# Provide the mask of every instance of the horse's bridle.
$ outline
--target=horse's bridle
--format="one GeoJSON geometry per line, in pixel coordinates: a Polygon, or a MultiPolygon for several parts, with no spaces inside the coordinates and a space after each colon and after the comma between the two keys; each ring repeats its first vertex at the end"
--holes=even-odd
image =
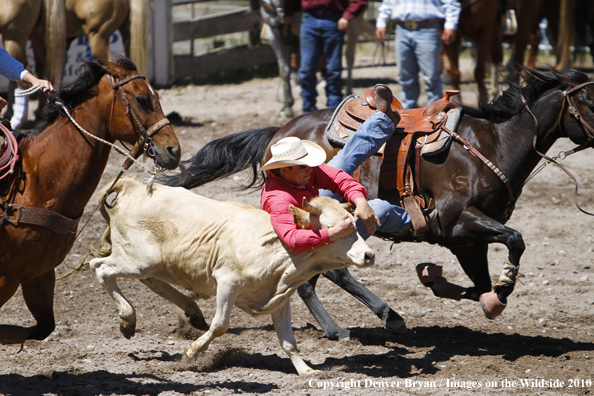
{"type": "MultiPolygon", "coordinates": [[[[141,124],[136,114],[131,107],[126,94],[122,88],[119,96],[118,92],[122,86],[135,79],[142,78],[148,84],[144,75],[140,74],[136,74],[119,81],[110,74],[109,78],[114,94],[113,104],[111,109],[109,125],[111,126],[116,100],[118,99],[131,124],[134,131],[138,135],[138,140],[130,151],[130,155],[136,159],[141,153],[154,159],[155,154],[151,138],[163,127],[170,124],[168,119],[164,118],[154,124],[147,130],[141,124]]],[[[127,169],[133,162],[127,160],[124,166],[127,169]]]]}
{"type": "MultiPolygon", "coordinates": [[[[568,135],[564,129],[562,120],[566,109],[584,128],[587,139],[578,146],[570,150],[562,152],[562,158],[580,151],[588,147],[594,138],[594,128],[585,122],[578,108],[575,104],[571,95],[585,87],[594,84],[594,81],[590,81],[575,86],[562,92],[563,98],[562,106],[558,117],[557,122],[563,136],[568,137],[568,135]]],[[[555,158],[552,158],[543,153],[539,152],[536,148],[539,126],[537,118],[530,109],[524,96],[520,94],[521,99],[527,112],[531,115],[535,123],[535,133],[533,139],[533,148],[542,158],[559,166],[573,181],[575,185],[574,200],[577,207],[583,213],[594,216],[594,214],[582,209],[578,201],[578,183],[576,178],[562,165],[557,162],[555,158]]]]}
{"type": "Polygon", "coordinates": [[[594,81],[588,81],[590,82],[583,83],[563,92],[564,99],[558,121],[561,130],[564,135],[567,136],[563,128],[563,125],[561,121],[566,105],[568,111],[576,120],[580,122],[585,130],[588,137],[587,141],[585,142],[584,147],[594,138],[594,128],[585,122],[578,108],[575,104],[571,95],[578,91],[586,86],[594,84],[594,81]]]}

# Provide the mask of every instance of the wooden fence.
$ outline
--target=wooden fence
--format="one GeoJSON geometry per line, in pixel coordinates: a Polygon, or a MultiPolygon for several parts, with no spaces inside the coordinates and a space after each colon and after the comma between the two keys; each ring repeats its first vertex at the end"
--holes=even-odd
{"type": "Polygon", "coordinates": [[[172,7],[196,3],[203,3],[210,0],[155,0],[153,16],[153,37],[154,83],[159,86],[166,86],[179,79],[190,76],[259,65],[275,63],[276,59],[273,50],[269,45],[260,43],[259,37],[262,26],[258,0],[250,0],[250,7],[210,15],[172,23],[172,7]],[[241,32],[249,32],[249,44],[225,49],[214,49],[198,55],[194,55],[193,45],[189,55],[176,55],[171,51],[175,42],[190,41],[241,32]]]}

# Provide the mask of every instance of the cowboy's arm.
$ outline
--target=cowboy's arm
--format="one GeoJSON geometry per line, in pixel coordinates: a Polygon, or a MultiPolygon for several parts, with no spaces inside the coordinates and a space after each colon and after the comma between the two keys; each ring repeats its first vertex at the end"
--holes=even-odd
{"type": "Polygon", "coordinates": [[[361,218],[364,223],[368,232],[373,233],[379,224],[379,220],[373,210],[366,201],[367,190],[358,182],[345,172],[327,165],[323,164],[318,167],[320,172],[316,172],[316,181],[319,188],[328,189],[342,196],[348,201],[354,203],[356,207],[354,214],[355,219],[361,218]]]}

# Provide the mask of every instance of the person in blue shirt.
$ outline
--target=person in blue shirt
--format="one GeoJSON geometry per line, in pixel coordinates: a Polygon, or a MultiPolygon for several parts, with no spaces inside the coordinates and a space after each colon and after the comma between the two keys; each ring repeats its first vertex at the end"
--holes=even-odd
{"type": "MultiPolygon", "coordinates": [[[[8,79],[22,82],[26,82],[34,86],[39,84],[43,85],[42,91],[47,93],[54,91],[54,87],[48,80],[40,79],[35,76],[24,68],[22,63],[15,59],[4,49],[0,47],[0,74],[8,79]]],[[[0,112],[7,104],[6,100],[0,97],[0,112]]],[[[19,126],[13,125],[14,128],[19,126]]]]}

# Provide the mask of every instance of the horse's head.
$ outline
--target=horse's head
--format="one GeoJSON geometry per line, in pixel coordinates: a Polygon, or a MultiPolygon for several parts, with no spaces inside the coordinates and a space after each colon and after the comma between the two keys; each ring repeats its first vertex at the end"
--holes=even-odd
{"type": "Polygon", "coordinates": [[[560,116],[560,126],[564,134],[575,143],[585,147],[593,147],[594,143],[594,81],[592,81],[583,73],[576,70],[553,71],[563,87],[563,106],[560,116]]]}
{"type": "Polygon", "coordinates": [[[117,140],[133,144],[132,155],[137,158],[143,152],[154,159],[155,163],[159,166],[168,169],[173,169],[178,166],[181,155],[180,145],[174,132],[169,122],[163,113],[157,93],[143,75],[138,73],[134,63],[122,57],[117,63],[107,62],[101,62],[107,74],[103,78],[102,84],[109,90],[113,97],[113,102],[110,111],[110,130],[113,137],[117,140]]]}

